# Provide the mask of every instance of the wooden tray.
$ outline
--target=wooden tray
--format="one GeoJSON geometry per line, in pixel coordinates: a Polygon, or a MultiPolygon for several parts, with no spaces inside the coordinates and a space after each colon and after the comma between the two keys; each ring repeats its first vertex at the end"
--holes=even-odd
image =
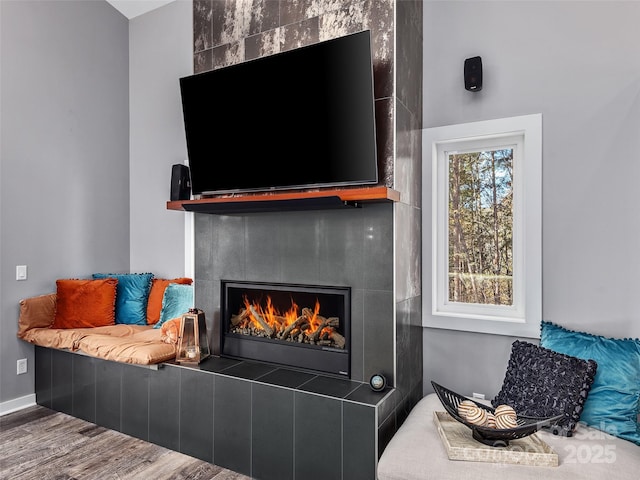
{"type": "Polygon", "coordinates": [[[472,438],[472,432],[468,427],[452,418],[447,412],[436,412],[434,414],[434,420],[449,459],[454,460],[538,466],[558,466],[558,454],[535,434],[523,438],[510,441],[507,447],[492,447],[481,443],[472,438]]]}

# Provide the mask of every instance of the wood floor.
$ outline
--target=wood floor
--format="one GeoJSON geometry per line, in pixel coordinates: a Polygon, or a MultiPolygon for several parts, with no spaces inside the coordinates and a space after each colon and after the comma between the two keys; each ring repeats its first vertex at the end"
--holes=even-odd
{"type": "Polygon", "coordinates": [[[37,405],[0,417],[0,480],[107,480],[112,479],[161,480],[187,479],[198,480],[251,480],[248,477],[194,458],[79,419],[37,405]]]}

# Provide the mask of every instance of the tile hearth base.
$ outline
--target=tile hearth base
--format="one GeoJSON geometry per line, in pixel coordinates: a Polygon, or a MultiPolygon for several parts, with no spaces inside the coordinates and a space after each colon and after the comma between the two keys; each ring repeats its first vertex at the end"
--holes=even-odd
{"type": "Polygon", "coordinates": [[[114,362],[65,351],[36,347],[36,400],[38,404],[165,447],[262,480],[282,479],[347,479],[354,480],[375,478],[379,446],[379,428],[394,410],[392,388],[380,393],[372,392],[367,384],[259,363],[212,357],[195,366],[182,366],[169,362],[156,369],[114,362]]]}

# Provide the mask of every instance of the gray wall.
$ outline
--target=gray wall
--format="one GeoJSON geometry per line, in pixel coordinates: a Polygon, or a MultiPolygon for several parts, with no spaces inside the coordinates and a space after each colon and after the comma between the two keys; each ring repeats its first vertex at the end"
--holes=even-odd
{"type": "MultiPolygon", "coordinates": [[[[535,113],[543,114],[543,318],[566,327],[614,337],[640,337],[640,310],[637,302],[640,280],[637,272],[640,261],[640,218],[636,193],[640,169],[640,30],[636,27],[640,14],[640,2],[485,2],[479,1],[433,2],[424,2],[424,128],[535,113]],[[465,92],[462,73],[464,59],[480,54],[484,62],[484,87],[480,93],[465,92]]],[[[431,391],[430,379],[468,395],[474,391],[494,396],[501,387],[513,338],[424,328],[424,391],[431,391]]],[[[431,234],[427,225],[422,235],[431,234]]]]}
{"type": "Polygon", "coordinates": [[[193,61],[192,45],[193,37],[191,0],[180,0],[131,19],[129,23],[130,115],[130,212],[131,272],[151,272],[160,277],[170,278],[193,274],[185,270],[185,220],[191,220],[191,215],[165,209],[170,196],[171,165],[178,163],[184,163],[187,157],[179,85],[179,78],[191,74],[193,61]]]}
{"type": "Polygon", "coordinates": [[[105,2],[4,1],[0,2],[1,40],[1,182],[0,187],[2,236],[0,255],[1,266],[0,325],[0,403],[34,393],[33,348],[16,338],[19,299],[55,291],[55,279],[86,276],[95,271],[114,270],[126,271],[129,267],[128,50],[127,20],[105,2]],[[14,267],[19,264],[28,264],[28,281],[16,281],[14,267]],[[27,358],[29,370],[25,375],[16,376],[16,359],[27,358]]]}
{"type": "Polygon", "coordinates": [[[180,0],[129,20],[105,1],[0,1],[2,48],[2,127],[0,252],[1,291],[0,344],[0,412],[33,393],[33,347],[16,338],[19,299],[55,290],[56,278],[87,276],[96,271],[150,271],[159,276],[181,276],[185,271],[185,251],[192,251],[185,243],[185,213],[165,210],[169,194],[171,164],[184,162],[186,156],[178,78],[192,72],[192,1],[180,0]],[[28,264],[30,278],[25,282],[15,281],[15,265],[28,264]],[[28,358],[29,374],[16,376],[16,359],[28,358]]]}

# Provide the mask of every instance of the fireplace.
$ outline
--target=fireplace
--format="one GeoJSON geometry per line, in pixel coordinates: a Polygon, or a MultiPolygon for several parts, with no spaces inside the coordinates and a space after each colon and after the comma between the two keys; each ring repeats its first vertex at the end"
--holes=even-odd
{"type": "Polygon", "coordinates": [[[350,288],[234,281],[221,281],[220,355],[226,357],[260,361],[327,374],[350,378],[350,288]]]}

